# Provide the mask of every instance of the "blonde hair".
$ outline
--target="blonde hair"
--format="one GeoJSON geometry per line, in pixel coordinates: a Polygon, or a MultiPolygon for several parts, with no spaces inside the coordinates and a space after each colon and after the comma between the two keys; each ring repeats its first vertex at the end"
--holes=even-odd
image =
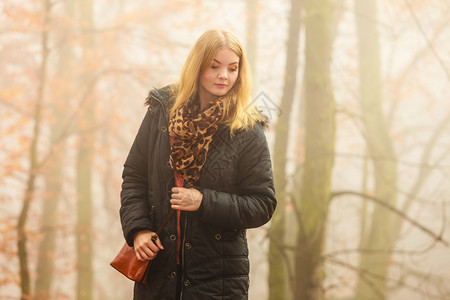
{"type": "Polygon", "coordinates": [[[263,117],[250,102],[252,86],[250,68],[242,46],[238,39],[230,32],[224,30],[214,29],[207,31],[201,35],[190,52],[182,69],[179,82],[174,87],[174,91],[176,98],[170,113],[171,117],[175,110],[188,102],[198,97],[199,78],[202,72],[210,66],[218,49],[223,47],[227,47],[235,53],[239,58],[239,73],[233,88],[223,97],[224,109],[224,116],[221,122],[230,126],[231,135],[235,130],[251,128],[257,121],[263,121],[263,117]]]}

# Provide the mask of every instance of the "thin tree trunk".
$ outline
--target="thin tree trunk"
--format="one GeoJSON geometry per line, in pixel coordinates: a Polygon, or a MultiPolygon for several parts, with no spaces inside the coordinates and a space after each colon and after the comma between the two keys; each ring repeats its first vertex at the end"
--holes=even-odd
{"type": "Polygon", "coordinates": [[[43,238],[40,243],[38,252],[37,275],[35,283],[35,288],[34,299],[44,300],[51,299],[51,289],[54,276],[55,246],[58,216],[57,210],[62,191],[62,184],[61,179],[63,175],[64,164],[65,142],[62,142],[57,148],[48,164],[46,169],[47,173],[45,177],[46,185],[44,196],[42,216],[41,219],[43,238]]]}
{"type": "Polygon", "coordinates": [[[286,252],[282,251],[285,243],[285,209],[287,193],[286,190],[286,175],[287,151],[289,140],[289,131],[292,108],[294,102],[295,90],[297,79],[299,42],[301,22],[301,1],[295,0],[291,0],[291,6],[289,24],[289,32],[287,44],[287,55],[285,71],[283,93],[280,105],[281,115],[277,121],[273,157],[274,165],[275,189],[277,193],[277,209],[272,219],[269,231],[270,238],[268,259],[269,263],[269,299],[286,299],[288,284],[286,266],[288,259],[286,252]]]}
{"type": "MultiPolygon", "coordinates": [[[[80,134],[77,161],[77,194],[78,198],[77,205],[77,218],[76,237],[77,259],[78,270],[77,275],[77,299],[82,300],[90,300],[93,296],[93,272],[92,263],[93,259],[92,238],[93,233],[92,222],[92,179],[94,154],[95,136],[93,130],[95,123],[96,100],[91,98],[92,101],[87,101],[81,100],[84,105],[82,106],[79,125],[80,134]]],[[[94,79],[93,71],[90,70],[93,59],[92,51],[94,50],[93,29],[93,23],[92,19],[93,9],[93,3],[88,0],[84,0],[80,2],[81,23],[84,29],[85,35],[82,39],[83,62],[85,71],[83,74],[83,86],[87,87],[91,85],[94,79]]]]}
{"type": "MultiPolygon", "coordinates": [[[[77,168],[77,193],[78,197],[77,206],[77,222],[76,233],[77,263],[78,267],[77,278],[77,299],[81,300],[92,299],[92,292],[93,273],[92,266],[92,206],[92,171],[93,153],[91,148],[93,145],[93,137],[86,134],[81,137],[80,144],[78,151],[77,168]]],[[[86,111],[85,118],[93,117],[93,115],[86,111]]]]}
{"type": "Polygon", "coordinates": [[[61,180],[63,173],[63,156],[65,145],[61,145],[55,153],[52,159],[47,166],[46,185],[44,196],[42,217],[41,219],[43,239],[40,243],[38,252],[37,275],[35,283],[35,288],[34,299],[44,300],[45,299],[51,299],[51,289],[53,280],[55,255],[55,245],[57,221],[57,209],[62,189],[62,184],[61,180]]]}
{"type": "Polygon", "coordinates": [[[258,0],[247,0],[247,33],[246,42],[247,40],[246,50],[248,61],[251,67],[252,75],[256,77],[257,74],[256,71],[257,43],[257,34],[258,4],[258,0]]]}
{"type": "Polygon", "coordinates": [[[331,0],[309,0],[304,2],[306,15],[305,24],[305,76],[304,80],[305,90],[305,159],[301,190],[300,216],[295,261],[296,280],[295,299],[324,299],[323,282],[325,275],[323,257],[327,219],[328,215],[331,184],[331,175],[334,159],[335,123],[335,105],[329,69],[330,67],[333,36],[332,24],[335,16],[331,0]]]}
{"type": "MultiPolygon", "coordinates": [[[[362,248],[367,242],[367,236],[368,238],[367,230],[368,224],[367,226],[367,221],[369,218],[369,209],[367,201],[361,197],[362,207],[361,206],[360,221],[360,242],[359,247],[362,248]]],[[[363,194],[367,194],[367,190],[369,173],[368,167],[369,163],[368,154],[368,152],[366,148],[364,159],[363,161],[362,176],[361,190],[363,194]]]]}
{"type": "MultiPolygon", "coordinates": [[[[44,200],[42,204],[42,213],[41,220],[43,237],[39,246],[37,268],[37,277],[35,283],[34,299],[38,300],[51,299],[51,291],[54,274],[55,248],[55,244],[58,219],[58,206],[62,192],[64,169],[64,156],[66,152],[66,140],[59,140],[61,128],[64,128],[64,116],[66,115],[64,111],[65,103],[61,102],[61,99],[68,99],[68,89],[65,85],[64,87],[59,87],[54,95],[52,103],[52,114],[55,122],[50,125],[51,135],[51,145],[56,148],[52,152],[52,159],[47,161],[45,177],[46,186],[44,193],[44,200]]],[[[72,56],[70,46],[63,46],[60,52],[60,60],[58,64],[58,75],[67,82],[71,82],[68,74],[73,71],[68,66],[72,56]]],[[[72,4],[68,2],[64,2],[65,10],[68,16],[73,16],[72,4]]]]}
{"type": "Polygon", "coordinates": [[[45,93],[45,84],[47,72],[47,62],[49,53],[48,48],[48,22],[50,10],[50,2],[47,0],[43,4],[43,12],[44,16],[41,40],[41,64],[39,74],[39,81],[37,95],[36,105],[34,113],[34,126],[32,140],[30,150],[30,167],[28,176],[27,185],[24,196],[23,205],[21,212],[19,216],[17,225],[18,237],[18,253],[21,284],[20,282],[21,292],[21,299],[31,299],[31,289],[30,274],[28,262],[27,239],[26,224],[31,203],[34,197],[35,187],[35,182],[39,166],[38,157],[38,144],[40,136],[42,107],[45,93]]]}
{"type": "MultiPolygon", "coordinates": [[[[246,51],[248,62],[250,66],[253,82],[256,82],[256,78],[257,74],[256,69],[257,47],[257,43],[258,39],[257,35],[258,21],[258,0],[246,0],[246,14],[247,18],[246,27],[246,51]]],[[[257,277],[261,269],[257,268],[250,268],[250,277],[253,278],[257,277]]],[[[249,241],[254,240],[254,236],[258,232],[248,231],[247,237],[249,241]]],[[[251,96],[254,100],[256,93],[256,89],[252,89],[252,94],[251,96]]],[[[256,252],[250,249],[250,259],[254,262],[252,255],[256,252]]],[[[252,243],[249,244],[252,245],[252,243]]]]}
{"type": "MultiPolygon", "coordinates": [[[[357,28],[359,43],[359,53],[361,96],[361,105],[367,137],[368,148],[374,168],[375,176],[375,197],[383,200],[392,207],[396,207],[397,195],[397,181],[396,160],[394,151],[384,115],[382,109],[380,55],[379,37],[375,22],[376,18],[376,0],[355,0],[355,10],[364,17],[357,17],[357,28]]],[[[360,258],[360,267],[362,271],[357,285],[355,299],[386,299],[387,288],[385,279],[388,273],[390,258],[389,251],[376,251],[369,254],[361,253],[360,258]]],[[[385,250],[390,250],[394,247],[396,218],[395,214],[386,211],[384,207],[376,205],[373,210],[371,222],[368,226],[368,235],[362,242],[362,249],[385,250]]]]}

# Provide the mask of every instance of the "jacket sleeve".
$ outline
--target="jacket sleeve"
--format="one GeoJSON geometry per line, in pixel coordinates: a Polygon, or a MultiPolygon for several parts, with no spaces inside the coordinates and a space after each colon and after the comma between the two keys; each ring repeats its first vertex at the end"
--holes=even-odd
{"type": "Polygon", "coordinates": [[[201,218],[206,222],[212,225],[232,229],[243,229],[259,227],[269,221],[276,207],[276,203],[270,154],[265,136],[261,126],[255,126],[254,130],[245,138],[238,163],[238,193],[234,194],[216,191],[209,189],[202,189],[203,197],[202,203],[198,212],[201,218]]]}
{"type": "Polygon", "coordinates": [[[124,165],[122,176],[123,182],[122,181],[120,216],[123,232],[127,243],[132,247],[135,233],[144,230],[151,230],[150,212],[148,198],[148,146],[150,126],[150,111],[147,111],[136,136],[124,165]]]}

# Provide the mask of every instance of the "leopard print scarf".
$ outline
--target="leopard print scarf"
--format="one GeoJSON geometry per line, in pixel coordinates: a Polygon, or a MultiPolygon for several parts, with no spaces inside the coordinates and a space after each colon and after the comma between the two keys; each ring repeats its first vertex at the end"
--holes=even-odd
{"type": "Polygon", "coordinates": [[[223,100],[220,99],[215,102],[209,103],[205,109],[200,111],[199,105],[191,102],[182,106],[176,110],[169,122],[169,131],[172,141],[171,145],[170,160],[171,168],[183,178],[188,184],[193,185],[199,179],[201,169],[206,161],[208,149],[214,135],[218,129],[218,125],[222,118],[223,114],[223,100]]]}

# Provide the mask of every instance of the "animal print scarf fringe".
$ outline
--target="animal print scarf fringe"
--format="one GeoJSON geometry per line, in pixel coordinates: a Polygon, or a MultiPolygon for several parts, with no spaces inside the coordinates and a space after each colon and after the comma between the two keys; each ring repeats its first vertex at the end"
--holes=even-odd
{"type": "Polygon", "coordinates": [[[170,162],[171,168],[183,178],[188,184],[193,185],[199,179],[201,169],[206,161],[208,150],[214,134],[217,132],[219,123],[223,115],[223,100],[221,98],[215,102],[208,103],[204,110],[200,111],[199,105],[191,102],[180,107],[176,110],[169,122],[169,132],[173,141],[171,145],[170,162]]]}

